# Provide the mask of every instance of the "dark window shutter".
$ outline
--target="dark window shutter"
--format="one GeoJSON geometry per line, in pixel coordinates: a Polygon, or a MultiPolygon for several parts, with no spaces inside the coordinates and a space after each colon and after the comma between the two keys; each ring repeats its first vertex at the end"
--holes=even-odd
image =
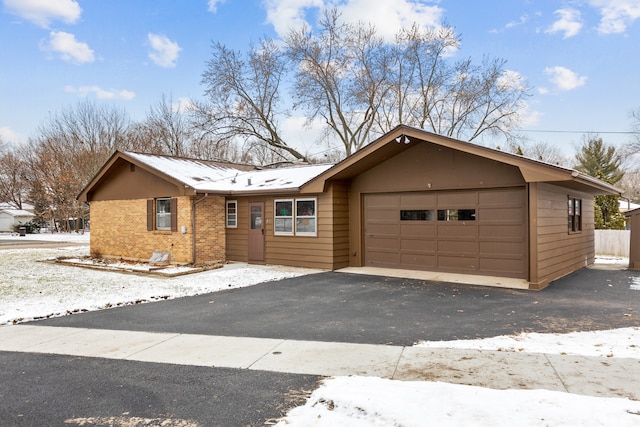
{"type": "Polygon", "coordinates": [[[176,198],[172,198],[170,203],[171,223],[171,231],[176,232],[177,230],[177,200],[176,198]]]}
{"type": "Polygon", "coordinates": [[[147,230],[151,232],[154,228],[154,219],[155,215],[154,208],[154,201],[153,199],[149,199],[148,201],[147,199],[147,230]]]}

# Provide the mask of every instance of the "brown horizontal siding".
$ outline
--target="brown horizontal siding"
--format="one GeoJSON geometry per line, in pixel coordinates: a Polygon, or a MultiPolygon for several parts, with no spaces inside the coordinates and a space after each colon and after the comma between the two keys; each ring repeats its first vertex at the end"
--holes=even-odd
{"type": "Polygon", "coordinates": [[[331,183],[327,192],[316,196],[304,194],[304,198],[317,197],[317,236],[286,236],[274,235],[273,225],[274,211],[274,200],[296,198],[290,195],[265,197],[259,200],[252,198],[237,198],[238,204],[238,227],[233,229],[228,228],[226,233],[227,245],[226,254],[228,260],[244,262],[248,261],[248,207],[250,201],[260,201],[265,203],[265,263],[269,264],[326,269],[334,269],[347,266],[349,259],[349,215],[347,185],[342,183],[331,183]]]}
{"type": "Polygon", "coordinates": [[[540,184],[538,188],[538,205],[537,214],[538,218],[537,239],[537,269],[539,282],[549,282],[593,263],[594,256],[593,241],[594,236],[593,227],[593,197],[587,194],[577,192],[548,184],[540,184]],[[582,231],[577,233],[569,233],[567,222],[567,200],[569,196],[579,198],[583,201],[582,231]]]}
{"type": "Polygon", "coordinates": [[[228,198],[228,200],[237,200],[237,228],[226,228],[226,259],[230,261],[244,262],[248,262],[248,225],[249,221],[248,216],[248,201],[246,198],[242,199],[228,198]]]}

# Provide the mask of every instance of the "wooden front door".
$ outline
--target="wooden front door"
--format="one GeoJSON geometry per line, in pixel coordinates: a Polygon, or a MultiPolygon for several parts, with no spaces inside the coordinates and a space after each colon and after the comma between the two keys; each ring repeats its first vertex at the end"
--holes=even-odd
{"type": "Polygon", "coordinates": [[[264,262],[264,202],[249,202],[249,218],[250,222],[249,227],[248,246],[249,250],[248,257],[249,261],[255,261],[264,262]]]}

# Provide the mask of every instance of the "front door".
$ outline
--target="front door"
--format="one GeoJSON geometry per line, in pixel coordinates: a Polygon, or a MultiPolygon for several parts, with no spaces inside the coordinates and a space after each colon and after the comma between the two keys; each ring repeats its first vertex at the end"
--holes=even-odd
{"type": "Polygon", "coordinates": [[[249,208],[250,212],[249,219],[250,219],[248,240],[249,242],[249,251],[248,255],[249,261],[264,261],[264,202],[249,202],[249,208]]]}

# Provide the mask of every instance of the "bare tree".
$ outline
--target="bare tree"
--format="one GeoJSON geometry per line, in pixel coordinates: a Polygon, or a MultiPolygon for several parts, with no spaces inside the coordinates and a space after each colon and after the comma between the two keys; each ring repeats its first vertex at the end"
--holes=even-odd
{"type": "Polygon", "coordinates": [[[195,103],[195,109],[198,113],[200,130],[207,130],[216,136],[218,140],[231,144],[238,143],[248,143],[251,148],[258,144],[268,147],[283,160],[291,157],[304,160],[305,156],[287,143],[282,137],[280,129],[280,120],[286,116],[281,104],[281,83],[288,71],[288,65],[285,55],[274,41],[265,39],[257,46],[251,46],[245,57],[241,52],[231,50],[219,43],[213,44],[213,53],[202,76],[202,82],[206,88],[205,93],[210,101],[206,104],[195,103]]]}
{"type": "Polygon", "coordinates": [[[640,169],[635,169],[626,171],[624,176],[618,184],[624,191],[625,197],[636,203],[640,203],[640,169]]]}
{"type": "Polygon", "coordinates": [[[167,97],[163,94],[160,101],[151,107],[143,124],[144,132],[150,139],[149,144],[154,152],[178,156],[185,156],[190,154],[191,139],[193,134],[192,129],[185,112],[181,111],[180,107],[174,104],[172,96],[167,97]]]}
{"type": "Polygon", "coordinates": [[[28,165],[28,178],[30,186],[29,198],[33,201],[36,207],[36,215],[49,220],[55,228],[59,224],[63,231],[68,231],[68,219],[73,218],[84,217],[88,214],[86,207],[79,203],[75,198],[87,181],[84,176],[85,168],[77,166],[79,161],[91,161],[88,151],[81,153],[75,153],[68,149],[66,141],[58,138],[43,138],[31,141],[31,146],[27,154],[26,161],[28,165]]]}
{"type": "Polygon", "coordinates": [[[471,141],[486,133],[508,136],[520,121],[519,112],[531,89],[519,74],[505,69],[506,60],[485,57],[479,66],[469,58],[451,64],[451,53],[460,46],[460,38],[451,27],[445,26],[438,29],[421,29],[415,24],[411,29],[399,31],[395,46],[395,61],[392,97],[388,97],[380,123],[383,131],[388,130],[392,123],[397,122],[429,130],[439,134],[471,141]]]}
{"type": "Polygon", "coordinates": [[[60,111],[49,116],[48,120],[38,127],[36,141],[55,141],[61,150],[69,152],[68,167],[77,168],[81,177],[87,182],[96,173],[106,160],[116,149],[128,149],[127,130],[130,123],[127,114],[121,109],[97,104],[93,101],[85,100],[72,107],[65,108],[60,111]]]}
{"type": "Polygon", "coordinates": [[[128,149],[127,135],[129,120],[122,110],[99,105],[89,101],[83,101],[76,105],[51,115],[38,129],[38,135],[30,141],[30,146],[23,156],[28,165],[27,174],[30,190],[29,199],[35,203],[38,214],[60,224],[64,229],[68,218],[87,217],[87,207],[77,202],[74,198],[98,171],[115,149],[128,149]]]}
{"type": "Polygon", "coordinates": [[[377,114],[389,90],[390,51],[381,38],[377,36],[374,27],[363,24],[353,25],[340,23],[337,10],[326,11],[320,22],[320,32],[316,35],[307,27],[291,31],[285,39],[290,57],[296,65],[295,97],[296,103],[294,107],[303,107],[307,112],[309,121],[321,117],[342,144],[347,156],[359,149],[371,139],[371,131],[375,123],[377,114]]]}
{"type": "Polygon", "coordinates": [[[513,139],[506,140],[505,151],[524,156],[533,159],[556,165],[562,165],[567,163],[568,159],[563,154],[559,147],[553,145],[547,142],[535,142],[533,143],[529,140],[522,138],[517,140],[513,139]]]}
{"type": "Polygon", "coordinates": [[[19,209],[23,209],[23,203],[26,199],[28,191],[28,183],[26,177],[26,165],[21,156],[16,150],[7,150],[0,155],[0,202],[6,202],[10,203],[19,209]]]}
{"type": "Polygon", "coordinates": [[[640,153],[640,107],[630,112],[630,116],[632,120],[632,133],[633,137],[632,141],[628,144],[628,149],[631,153],[636,154],[640,153]]]}
{"type": "Polygon", "coordinates": [[[406,124],[448,136],[471,141],[488,134],[508,139],[521,120],[520,114],[530,90],[527,82],[517,73],[506,69],[506,60],[485,57],[478,65],[468,58],[454,62],[452,58],[460,44],[460,38],[449,25],[436,29],[422,29],[416,25],[399,33],[393,42],[384,41],[372,26],[363,23],[351,24],[343,22],[336,9],[325,11],[316,30],[306,27],[291,30],[285,38],[282,51],[274,41],[263,41],[259,48],[251,47],[246,57],[219,44],[214,45],[214,53],[202,78],[211,103],[199,106],[202,124],[223,140],[231,142],[241,139],[271,147],[275,155],[281,153],[301,159],[306,157],[283,141],[279,122],[288,115],[281,91],[285,81],[291,79],[293,90],[291,109],[302,111],[309,124],[320,120],[325,124],[329,141],[340,145],[346,155],[350,155],[375,137],[390,130],[399,124],[406,124]]]}

